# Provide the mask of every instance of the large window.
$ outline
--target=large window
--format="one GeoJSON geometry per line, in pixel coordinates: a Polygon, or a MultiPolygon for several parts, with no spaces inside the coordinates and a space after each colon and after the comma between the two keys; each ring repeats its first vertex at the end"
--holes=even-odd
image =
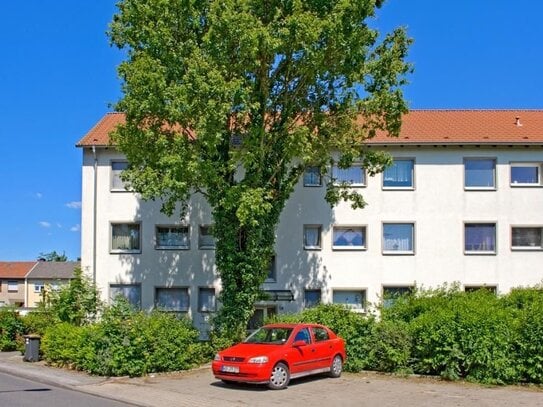
{"type": "Polygon", "coordinates": [[[335,184],[348,184],[351,186],[365,186],[365,172],[361,165],[355,165],[344,169],[337,166],[332,166],[332,176],[335,184]]]}
{"type": "Polygon", "coordinates": [[[414,223],[383,223],[383,254],[414,254],[414,223]]]}
{"type": "Polygon", "coordinates": [[[541,186],[542,184],[541,177],[542,163],[511,163],[510,169],[511,183],[512,186],[541,186]]]}
{"type": "Polygon", "coordinates": [[[512,241],[511,245],[513,250],[543,250],[543,227],[512,227],[512,241]]]}
{"type": "Polygon", "coordinates": [[[121,178],[121,173],[128,168],[128,162],[124,161],[111,161],[111,191],[126,191],[126,186],[124,182],[121,178]]]}
{"type": "Polygon", "coordinates": [[[8,292],[18,292],[18,287],[19,285],[17,281],[9,281],[7,282],[8,288],[8,292]]]}
{"type": "Polygon", "coordinates": [[[155,305],[159,310],[174,312],[188,312],[190,305],[190,301],[188,288],[182,287],[157,287],[155,290],[155,305]]]}
{"type": "Polygon", "coordinates": [[[366,228],[363,226],[333,226],[333,249],[342,250],[361,250],[366,248],[366,228]]]}
{"type": "Polygon", "coordinates": [[[384,308],[388,308],[392,306],[397,300],[403,296],[410,294],[413,290],[413,287],[409,286],[387,286],[383,288],[383,300],[382,298],[384,308]]]}
{"type": "Polygon", "coordinates": [[[365,290],[333,290],[333,304],[342,304],[350,308],[358,310],[365,310],[365,290]]]}
{"type": "Polygon", "coordinates": [[[387,167],[383,173],[383,189],[410,189],[414,188],[414,159],[394,159],[394,160],[391,166],[387,167]]]}
{"type": "Polygon", "coordinates": [[[318,167],[312,166],[314,167],[309,167],[305,169],[303,181],[304,182],[304,186],[309,187],[317,187],[322,185],[322,179],[319,167],[318,167]]]}
{"type": "Polygon", "coordinates": [[[115,300],[119,296],[124,297],[134,308],[141,309],[141,284],[110,284],[110,299],[115,300]]]}
{"type": "Polygon", "coordinates": [[[321,249],[321,237],[322,225],[304,225],[304,249],[309,250],[317,250],[321,249]]]}
{"type": "Polygon", "coordinates": [[[215,239],[213,235],[213,225],[199,225],[199,234],[198,241],[199,249],[215,249],[215,239]]]}
{"type": "Polygon", "coordinates": [[[496,159],[478,158],[466,158],[464,161],[464,171],[465,189],[495,189],[496,181],[496,159]]]}
{"type": "Polygon", "coordinates": [[[306,289],[304,292],[304,307],[307,308],[313,307],[319,305],[321,302],[321,290],[319,289],[306,289]]]}
{"type": "Polygon", "coordinates": [[[111,223],[111,253],[139,253],[141,250],[141,246],[140,223],[111,223]]]}
{"type": "Polygon", "coordinates": [[[156,249],[190,249],[190,243],[189,226],[156,226],[156,249]]]}
{"type": "Polygon", "coordinates": [[[216,299],[215,288],[201,287],[199,288],[198,307],[199,312],[214,312],[216,309],[216,299]]]}
{"type": "Polygon", "coordinates": [[[496,223],[467,223],[465,226],[465,253],[482,254],[492,254],[496,252],[496,223]]]}

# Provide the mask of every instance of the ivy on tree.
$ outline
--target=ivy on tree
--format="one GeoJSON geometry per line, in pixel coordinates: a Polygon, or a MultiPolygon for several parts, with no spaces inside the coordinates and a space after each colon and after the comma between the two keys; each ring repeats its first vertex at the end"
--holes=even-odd
{"type": "MultiPolygon", "coordinates": [[[[131,163],[124,179],[145,199],[161,199],[165,213],[171,214],[178,208],[183,208],[194,193],[203,194],[212,209],[216,242],[216,266],[222,282],[221,308],[215,322],[216,329],[233,338],[242,336],[267,273],[267,266],[274,253],[275,231],[282,210],[304,170],[309,167],[318,167],[324,175],[332,162],[346,169],[355,160],[362,163],[371,176],[392,162],[389,155],[364,148],[364,142],[380,131],[397,136],[406,106],[401,89],[410,68],[405,59],[410,41],[401,27],[379,40],[378,32],[367,24],[383,1],[377,0],[170,0],[166,1],[120,0],[108,32],[112,43],[124,51],[126,58],[119,66],[123,95],[115,107],[126,114],[126,124],[118,128],[113,137],[114,142],[131,163]]],[[[332,206],[342,200],[350,201],[355,209],[365,205],[363,197],[328,177],[326,198],[332,206]]]]}

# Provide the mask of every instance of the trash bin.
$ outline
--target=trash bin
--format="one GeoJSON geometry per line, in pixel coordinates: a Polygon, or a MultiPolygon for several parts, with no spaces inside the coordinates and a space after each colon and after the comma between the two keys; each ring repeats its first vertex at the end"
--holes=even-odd
{"type": "Polygon", "coordinates": [[[25,348],[24,361],[31,362],[35,362],[39,361],[39,355],[40,339],[41,339],[39,335],[25,335],[25,348]]]}

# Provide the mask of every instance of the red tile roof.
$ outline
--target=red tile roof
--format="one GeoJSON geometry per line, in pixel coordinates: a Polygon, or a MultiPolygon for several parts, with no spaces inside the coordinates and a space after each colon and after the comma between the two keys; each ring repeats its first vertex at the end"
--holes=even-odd
{"type": "MultiPolygon", "coordinates": [[[[412,110],[403,117],[401,133],[399,137],[393,138],[380,134],[367,142],[370,144],[383,145],[455,144],[459,145],[472,144],[515,144],[526,145],[530,144],[543,145],[543,110],[412,110]]],[[[77,146],[81,147],[109,145],[109,134],[117,125],[125,122],[125,117],[123,113],[108,113],[80,140],[77,146]]]]}
{"type": "Polygon", "coordinates": [[[25,277],[33,268],[37,264],[36,260],[31,262],[0,262],[0,278],[14,278],[21,279],[25,277]]]}

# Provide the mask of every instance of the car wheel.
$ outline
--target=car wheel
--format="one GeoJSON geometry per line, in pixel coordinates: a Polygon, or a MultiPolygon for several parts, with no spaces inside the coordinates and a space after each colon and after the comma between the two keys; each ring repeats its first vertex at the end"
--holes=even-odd
{"type": "Polygon", "coordinates": [[[336,355],[333,359],[330,369],[330,374],[329,372],[330,377],[337,378],[341,376],[343,365],[343,361],[341,356],[340,355],[336,355]]]}
{"type": "Polygon", "coordinates": [[[222,379],[220,380],[224,383],[222,384],[229,385],[233,385],[237,382],[229,380],[222,379]]]}
{"type": "Polygon", "coordinates": [[[288,384],[290,379],[290,375],[288,367],[282,363],[277,363],[272,370],[268,387],[274,390],[284,389],[288,384]]]}

